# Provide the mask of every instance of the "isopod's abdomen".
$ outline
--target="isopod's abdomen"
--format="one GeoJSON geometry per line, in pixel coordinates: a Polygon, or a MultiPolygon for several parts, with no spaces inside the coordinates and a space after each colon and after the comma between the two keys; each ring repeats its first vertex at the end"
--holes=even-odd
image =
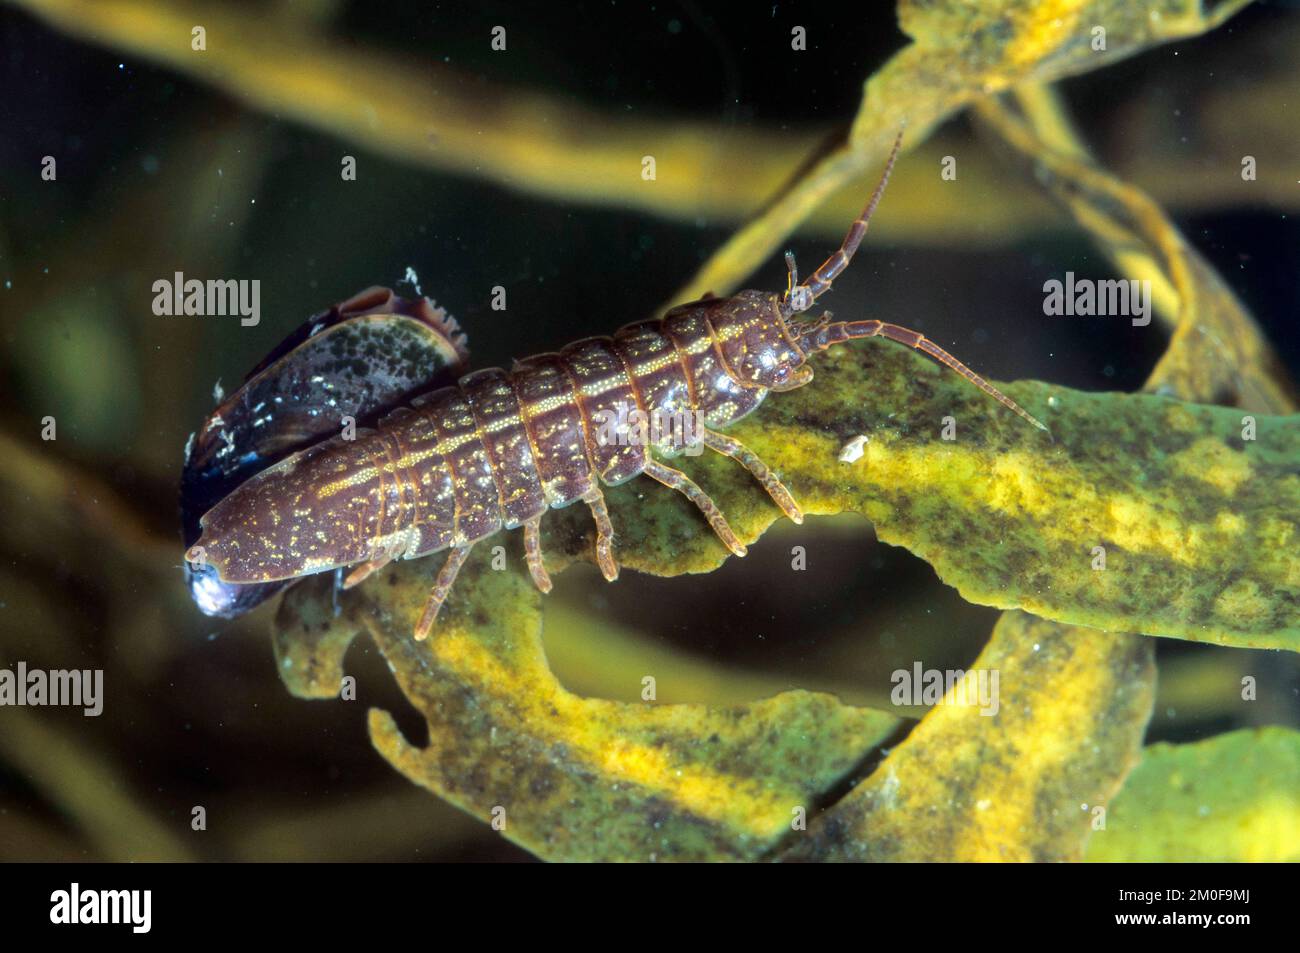
{"type": "MultiPolygon", "coordinates": [[[[413,402],[416,413],[424,415],[432,424],[437,434],[438,465],[445,467],[453,485],[455,516],[451,545],[464,545],[496,532],[502,525],[500,501],[488,454],[482,442],[470,403],[459,387],[446,387],[413,402]]],[[[421,468],[429,466],[429,462],[421,462],[421,468]]]]}
{"type": "Polygon", "coordinates": [[[546,502],[550,507],[562,507],[589,494],[596,485],[589,461],[586,434],[573,381],[558,354],[533,356],[515,365],[512,375],[523,419],[533,452],[533,457],[546,502]]]}
{"type": "Polygon", "coordinates": [[[503,369],[491,368],[468,375],[458,382],[473,412],[480,438],[488,456],[498,495],[503,527],[511,530],[543,514],[547,505],[518,400],[510,377],[503,369]]]}
{"type": "Polygon", "coordinates": [[[615,349],[612,339],[604,337],[580,340],[562,349],[561,358],[574,383],[579,407],[586,426],[585,430],[588,452],[601,481],[609,485],[618,485],[639,475],[644,469],[648,456],[648,447],[639,442],[611,439],[601,440],[595,439],[609,421],[627,415],[631,409],[640,407],[631,377],[625,363],[615,349]]]}
{"type": "MultiPolygon", "coordinates": [[[[310,319],[284,339],[209,415],[188,446],[181,484],[181,508],[186,546],[198,541],[201,518],[237,487],[290,454],[341,430],[346,414],[363,423],[425,389],[452,381],[468,361],[463,336],[453,319],[426,298],[407,300],[376,286],[310,319]]],[[[224,617],[241,615],[284,587],[284,583],[232,583],[221,580],[211,565],[186,565],[187,584],[197,605],[207,614],[224,617]]]]}
{"type": "Polygon", "coordinates": [[[640,425],[644,431],[642,436],[652,441],[655,449],[665,456],[671,457],[683,452],[689,442],[698,442],[699,435],[693,432],[686,418],[693,410],[691,384],[684,358],[660,321],[645,321],[626,326],[614,334],[613,345],[629,369],[642,414],[640,425]]]}
{"type": "Polygon", "coordinates": [[[241,484],[201,518],[201,537],[187,554],[187,561],[214,568],[223,582],[241,584],[273,582],[367,561],[385,540],[384,530],[393,526],[403,503],[403,490],[386,470],[384,439],[372,432],[362,432],[353,440],[333,438],[293,455],[241,484]]]}

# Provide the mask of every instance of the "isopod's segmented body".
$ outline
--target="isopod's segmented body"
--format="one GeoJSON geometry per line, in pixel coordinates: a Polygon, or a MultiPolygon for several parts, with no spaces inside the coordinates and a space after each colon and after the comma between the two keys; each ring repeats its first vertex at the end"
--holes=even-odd
{"type": "Polygon", "coordinates": [[[451,551],[416,628],[417,639],[426,636],[464,558],[475,543],[504,529],[523,527],[529,570],[540,589],[550,590],[538,543],[538,524],[546,510],[585,501],[595,517],[597,562],[607,579],[616,578],[611,526],[601,490],[645,474],[689,496],[730,550],[742,556],[746,550],[708,496],[684,474],[662,462],[692,447],[661,435],[654,440],[610,440],[603,422],[634,407],[644,419],[692,416],[704,423],[689,439],[735,459],[749,470],[790,518],[801,521],[800,511],[781,481],[752,452],[720,432],[756,409],[770,392],[793,389],[813,379],[808,355],[853,338],[881,335],[927,351],[1040,427],[1036,420],[918,333],[876,321],[802,323],[795,320],[848,264],[887,179],[889,169],[839,251],[801,285],[789,255],[790,279],[784,295],[747,290],[727,299],[710,297],[678,308],[661,319],[630,324],[610,337],[589,338],[518,363],[511,371],[483,369],[421,396],[348,439],[337,435],[294,455],[239,485],[202,518],[202,536],[186,557],[214,565],[223,582],[264,583],[355,565],[346,584],[354,584],[391,560],[451,551]]]}

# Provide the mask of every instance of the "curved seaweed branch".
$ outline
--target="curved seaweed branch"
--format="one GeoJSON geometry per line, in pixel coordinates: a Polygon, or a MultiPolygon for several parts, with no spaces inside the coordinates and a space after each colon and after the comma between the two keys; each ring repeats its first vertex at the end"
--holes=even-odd
{"type": "Polygon", "coordinates": [[[935,126],[972,103],[1027,82],[1049,82],[1115,62],[1156,44],[1209,31],[1239,11],[1248,0],[1222,3],[1207,14],[1199,0],[1163,0],[1159,10],[1115,0],[1071,0],[1065,3],[1045,4],[1024,0],[971,4],[956,0],[934,3],[899,0],[899,27],[914,40],[866,81],[863,100],[846,144],[820,161],[792,187],[728,240],[675,296],[674,301],[693,300],[710,291],[727,294],[776,250],[781,240],[795,229],[827,196],[885,158],[896,131],[906,124],[905,149],[925,138],[935,126]],[[1091,26],[1105,22],[1110,50],[1102,57],[1083,40],[1091,26]]]}
{"type": "MultiPolygon", "coordinates": [[[[165,65],[270,115],[287,117],[328,132],[360,149],[406,163],[479,178],[569,203],[614,205],[687,221],[709,218],[732,222],[746,219],[788,185],[789,175],[837,131],[817,123],[793,134],[782,127],[741,129],[712,123],[616,118],[540,92],[488,86],[436,61],[419,64],[403,56],[403,70],[394,70],[391,52],[336,42],[299,20],[272,24],[253,11],[152,0],[5,0],[76,37],[165,65]],[[190,29],[204,23],[211,42],[201,57],[189,49],[190,29]],[[640,158],[652,150],[660,173],[653,184],[640,178],[640,158]]],[[[961,203],[939,205],[933,201],[933,171],[956,144],[938,141],[897,171],[888,210],[874,229],[892,243],[987,245],[1011,241],[1055,223],[1048,204],[1022,200],[1015,180],[978,154],[963,158],[961,175],[972,184],[961,203]]],[[[1229,179],[1207,179],[1202,164],[1178,155],[1160,155],[1145,141],[1120,170],[1128,180],[1146,182],[1162,202],[1187,210],[1230,205],[1243,197],[1229,179]]],[[[879,156],[847,151],[850,161],[813,203],[797,203],[808,215],[802,224],[826,238],[839,238],[874,181],[879,156]]],[[[1161,28],[1132,33],[1134,47],[1204,33],[1232,15],[1240,4],[1223,5],[1207,17],[1191,2],[1178,2],[1159,21],[1161,28]]],[[[1239,98],[1224,93],[1207,106],[1206,143],[1219,143],[1243,133],[1239,98]]],[[[1278,173],[1252,182],[1251,201],[1296,209],[1295,176],[1278,173]]],[[[1265,108],[1248,114],[1253,142],[1284,135],[1285,111],[1265,108]]],[[[1067,9],[1088,23],[1125,24],[1109,16],[1095,20],[1116,4],[1075,4],[1067,9]]],[[[1261,101],[1274,104],[1294,89],[1294,74],[1275,75],[1261,101]]],[[[1076,59],[1072,69],[1104,68],[1132,49],[1076,59]]],[[[775,217],[780,235],[793,231],[800,221],[775,217]]],[[[1141,126],[1125,133],[1129,140],[1147,135],[1141,126]]]]}

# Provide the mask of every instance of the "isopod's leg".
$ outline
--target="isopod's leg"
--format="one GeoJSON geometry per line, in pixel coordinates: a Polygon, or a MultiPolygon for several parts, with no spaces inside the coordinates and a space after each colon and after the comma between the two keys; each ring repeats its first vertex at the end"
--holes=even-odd
{"type": "Polygon", "coordinates": [[[787,517],[797,524],[803,522],[803,514],[792,496],[776,475],[763,462],[757,455],[737,441],[723,434],[708,430],[703,430],[703,441],[706,446],[735,460],[745,467],[763,487],[775,503],[780,507],[787,517]]]}
{"type": "Polygon", "coordinates": [[[530,574],[537,588],[543,593],[549,593],[552,588],[552,583],[543,563],[540,541],[540,526],[541,516],[524,523],[524,542],[526,559],[530,574]]]}
{"type": "Polygon", "coordinates": [[[354,587],[391,562],[392,556],[384,556],[358,565],[348,573],[342,584],[342,588],[346,590],[354,587]]]}
{"type": "Polygon", "coordinates": [[[594,488],[581,499],[589,505],[597,530],[596,548],[597,563],[605,579],[612,582],[618,578],[619,570],[612,553],[612,544],[614,531],[603,495],[598,488],[594,488]]]}
{"type": "Polygon", "coordinates": [[[746,548],[735,535],[720,510],[707,494],[683,473],[652,459],[646,465],[644,473],[667,486],[682,493],[696,505],[720,539],[737,556],[745,556],[747,552],[746,548]]]}
{"type": "Polygon", "coordinates": [[[473,544],[452,548],[445,563],[439,573],[414,632],[414,638],[418,641],[426,639],[433,626],[439,611],[463,564],[471,549],[473,544]]]}

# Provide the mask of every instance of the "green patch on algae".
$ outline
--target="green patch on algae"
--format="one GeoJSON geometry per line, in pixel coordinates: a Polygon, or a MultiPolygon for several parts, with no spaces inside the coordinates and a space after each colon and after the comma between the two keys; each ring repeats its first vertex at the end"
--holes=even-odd
{"type": "Polygon", "coordinates": [[[1088,861],[1152,862],[1195,862],[1208,861],[1275,862],[1300,861],[1300,731],[1271,727],[1236,731],[1192,744],[1159,744],[1149,747],[1107,813],[1104,828],[1093,834],[1085,854],[1088,861]]]}

